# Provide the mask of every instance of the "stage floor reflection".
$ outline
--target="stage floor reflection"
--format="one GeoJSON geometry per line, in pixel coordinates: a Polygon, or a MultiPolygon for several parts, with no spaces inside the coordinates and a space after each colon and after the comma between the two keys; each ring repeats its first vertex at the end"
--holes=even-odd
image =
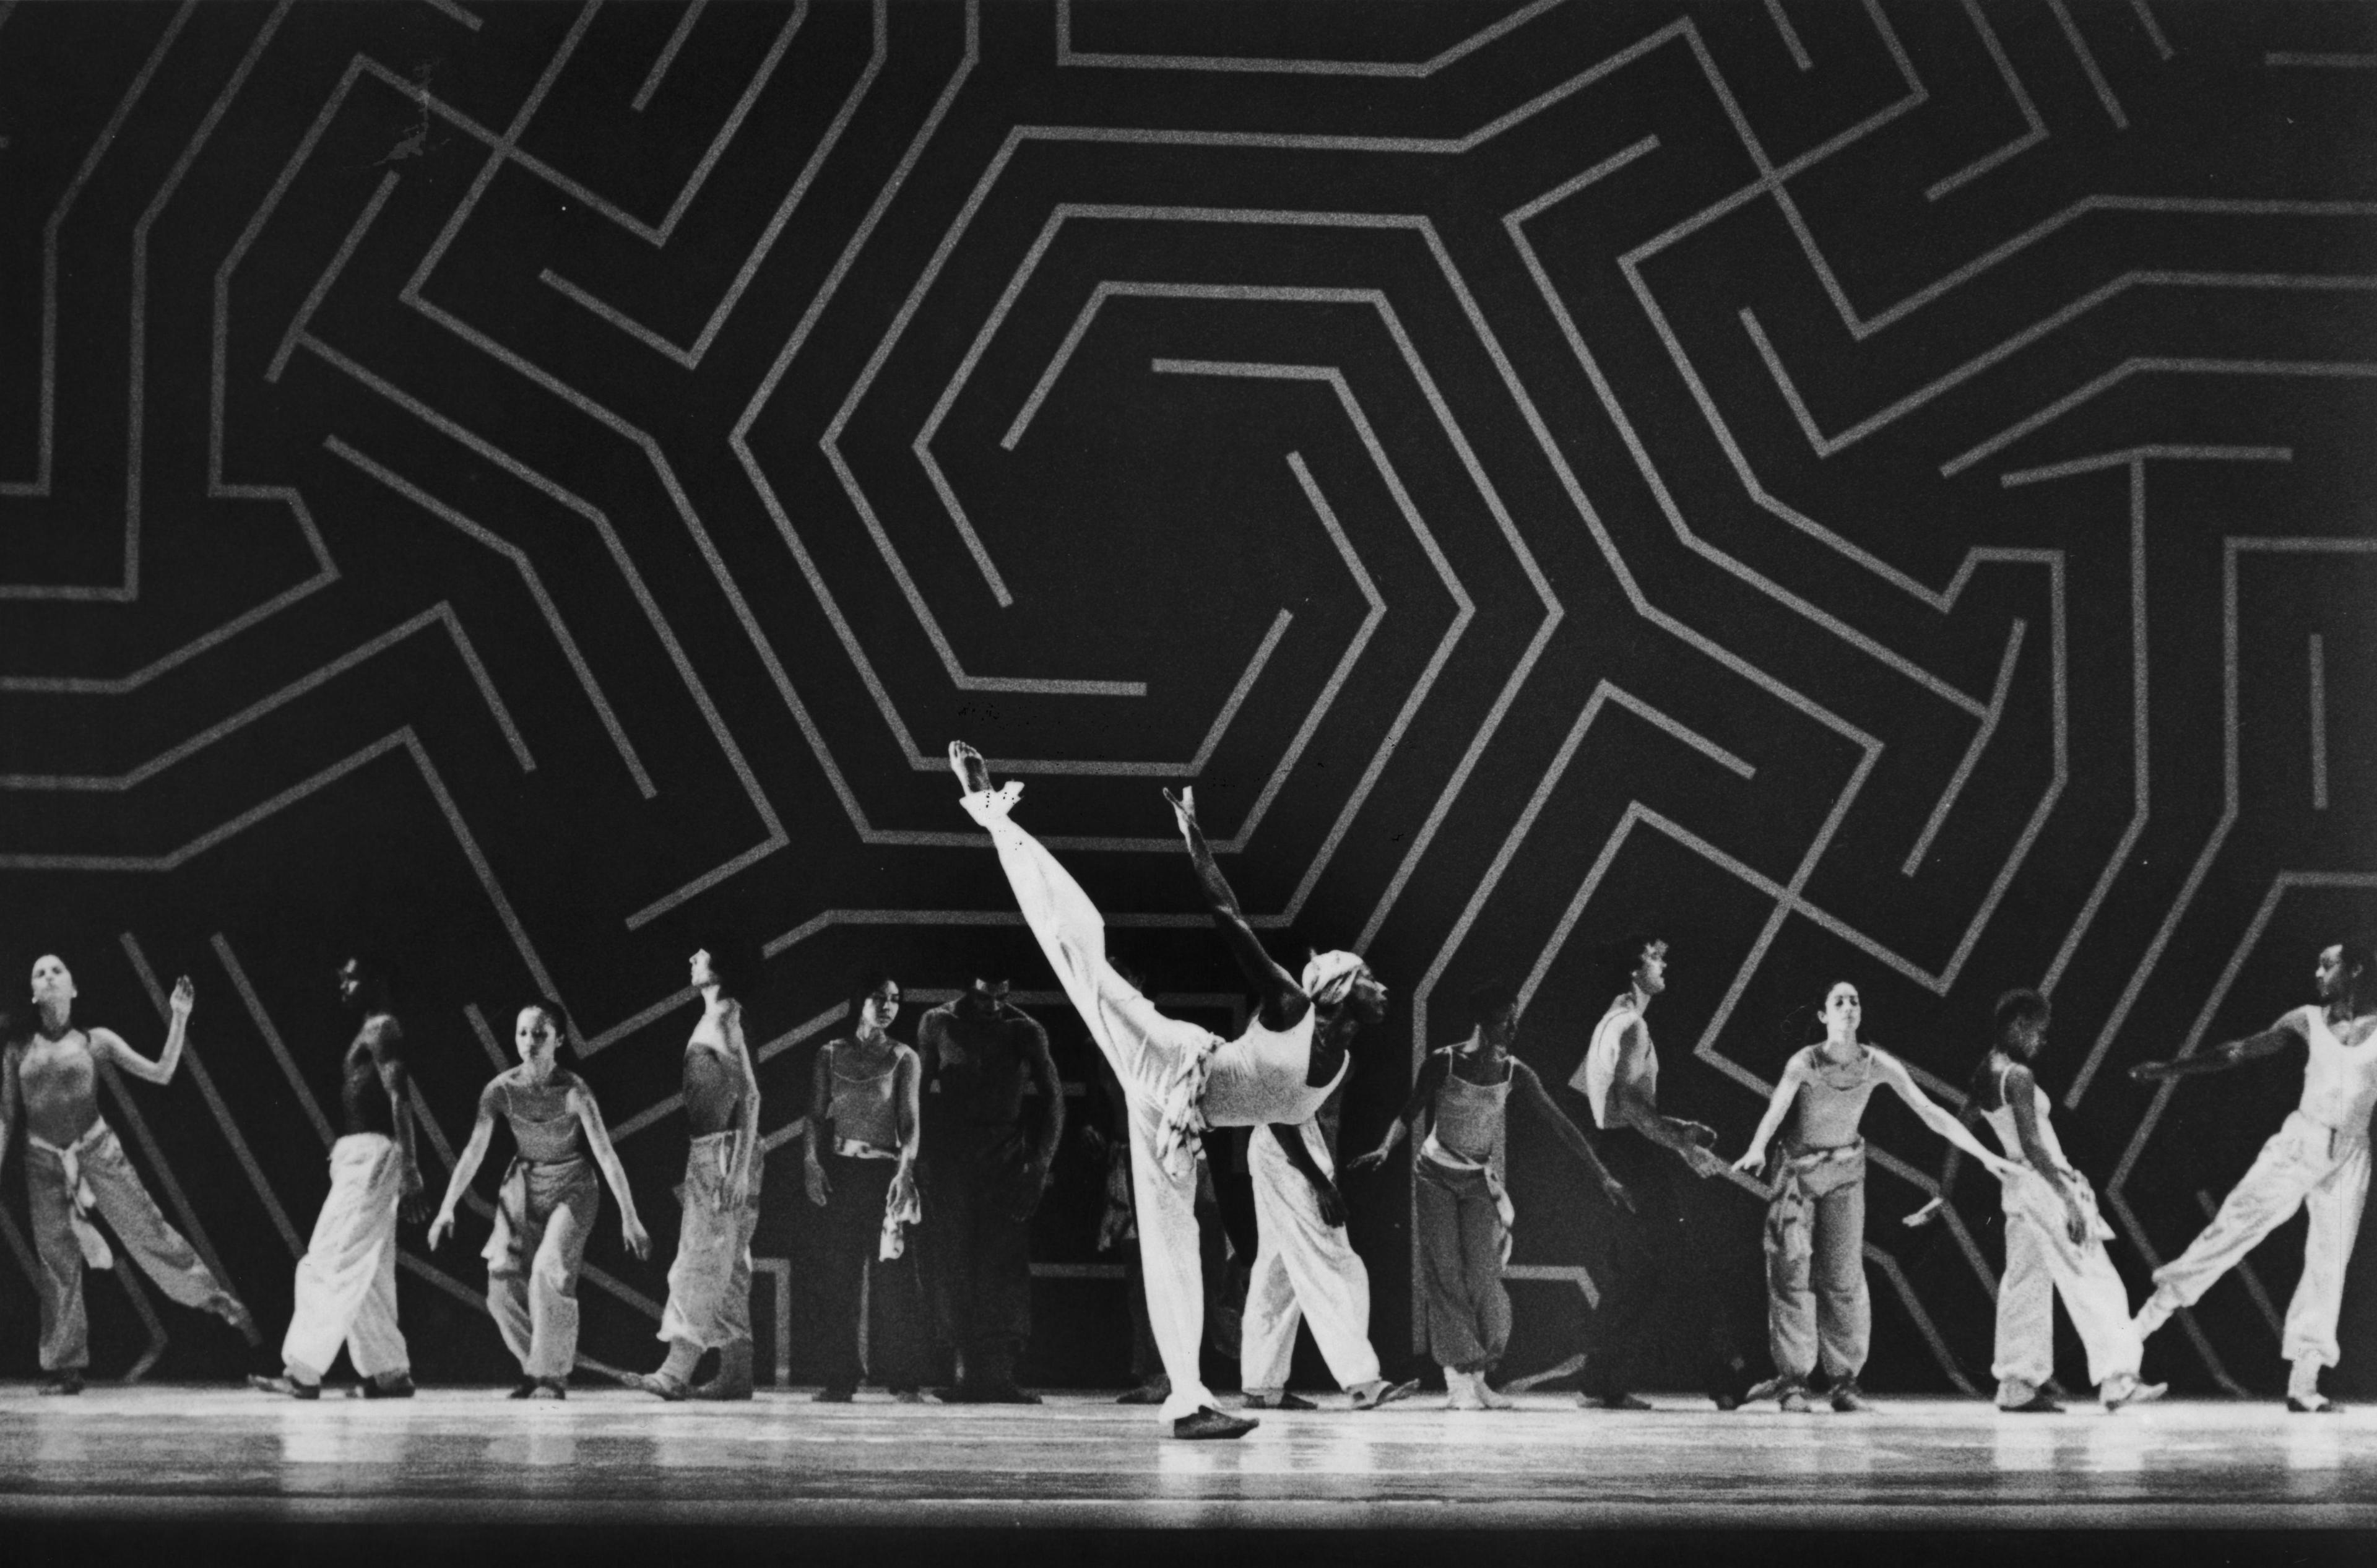
{"type": "Polygon", "coordinates": [[[1039,1408],[899,1405],[870,1393],[850,1406],[818,1406],[797,1391],[767,1391],[750,1406],[666,1406],[623,1390],[580,1390],[564,1404],[514,1404],[492,1390],[430,1389],[412,1402],[292,1401],[226,1388],[95,1386],[78,1399],[46,1399],[15,1384],[0,1388],[0,1516],[417,1521],[716,1522],[723,1525],[1127,1526],[1983,1526],[2377,1527],[2377,1412],[2291,1418],[2276,1404],[2178,1402],[2110,1415],[2084,1405],[2060,1417],[2003,1417],[1979,1402],[1881,1398],[1867,1415],[1722,1413],[1680,1396],[1644,1415],[1582,1411],[1565,1398],[1529,1396],[1511,1413],[1447,1413],[1427,1399],[1379,1412],[1266,1413],[1260,1430],[1237,1443],[1171,1442],[1149,1412],[1088,1394],[1054,1394],[1039,1408]]]}

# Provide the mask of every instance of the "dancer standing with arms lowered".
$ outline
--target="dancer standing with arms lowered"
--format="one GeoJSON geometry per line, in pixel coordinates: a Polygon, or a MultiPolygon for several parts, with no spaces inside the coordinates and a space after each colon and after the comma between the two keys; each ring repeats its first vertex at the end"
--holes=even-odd
{"type": "Polygon", "coordinates": [[[2291,1366],[2287,1406],[2295,1413],[2330,1413],[2342,1408],[2318,1391],[2320,1373],[2340,1359],[2336,1330],[2346,1275],[2370,1184],[2370,1131],[2377,1094],[2377,943],[2332,944],[2321,952],[2315,973],[2317,1001],[2284,1014],[2270,1029],[2194,1056],[2132,1067],[2132,1078],[2154,1083],[2222,1071],[2301,1045],[2308,1050],[2301,1100],[2205,1228],[2180,1256],[2155,1271],[2156,1288],[2134,1320],[2142,1339],[2190,1304],[2299,1207],[2310,1213],[2302,1272],[2287,1313],[2280,1348],[2291,1366]]]}
{"type": "MultiPolygon", "coordinates": [[[[2127,1292],[2103,1245],[2112,1233],[2097,1211],[2092,1188],[2068,1163],[2049,1120],[2051,1099],[2034,1076],[2033,1066],[2045,1047],[2051,1014],[2049,1001],[2037,990],[2016,989],[2001,996],[1994,1009],[1994,1044],[1975,1071],[1965,1114],[1985,1119],[2013,1164],[2001,1181],[2006,1260],[1998,1292],[1994,1364],[1998,1408],[2013,1413],[2059,1413],[2061,1408],[2044,1389],[2053,1372],[2053,1302],[2059,1294],[2085,1347],[2092,1379],[2107,1409],[2159,1398],[2168,1387],[2139,1381],[2142,1343],[2132,1325],[2127,1292]]],[[[1923,1226],[1944,1207],[1960,1157],[1953,1144],[1940,1179],[1940,1195],[1904,1223],[1923,1226]]]]}
{"type": "Polygon", "coordinates": [[[403,1030],[393,1010],[387,969],[376,956],[357,953],[336,971],[340,1000],[362,1020],[341,1062],[342,1134],[330,1149],[331,1187],[296,1273],[292,1320],[282,1346],[283,1376],[249,1378],[254,1387],[303,1399],[318,1399],[323,1376],[343,1343],[367,1397],[410,1397],[414,1394],[406,1343],[398,1322],[395,1280],[398,1219],[415,1224],[427,1216],[427,1202],[416,1157],[403,1030]]]}
{"type": "Polygon", "coordinates": [[[1825,1039],[1792,1054],[1748,1149],[1733,1168],[1753,1174],[1766,1167],[1769,1143],[1788,1115],[1793,1124],[1774,1184],[1763,1238],[1768,1268],[1770,1347],[1778,1376],[1750,1393],[1750,1399],[1774,1395],[1786,1412],[1809,1410],[1805,1382],[1820,1360],[1831,1382],[1830,1401],[1836,1411],[1869,1409],[1857,1382],[1869,1346],[1871,1307],[1864,1263],[1866,1145],[1857,1129],[1872,1090],[1887,1085],[1931,1129],[2002,1178],[2014,1178],[2023,1167],[1989,1152],[1956,1118],[1925,1095],[1900,1061],[1858,1038],[1862,1002],[1855,986],[1844,981],[1831,987],[1824,1005],[1825,1039]]]}
{"type": "Polygon", "coordinates": [[[556,1064],[568,1023],[561,1004],[545,999],[520,1009],[514,1035],[521,1064],[499,1075],[483,1089],[472,1135],[455,1164],[441,1207],[428,1231],[427,1245],[434,1251],[454,1226],[455,1208],[483,1163],[497,1116],[509,1121],[518,1149],[502,1182],[493,1231],[484,1253],[489,1267],[488,1305],[506,1344],[521,1366],[522,1378],[510,1398],[564,1398],[577,1352],[579,1319],[577,1287],[585,1250],[600,1205],[597,1167],[620,1205],[624,1244],[638,1260],[649,1256],[650,1243],[591,1090],[576,1073],[556,1064]]]}
{"type": "Polygon", "coordinates": [[[686,1177],[677,1191],[682,1208],[678,1248],[668,1275],[669,1295],[658,1335],[670,1347],[662,1366],[651,1373],[628,1375],[627,1383],[665,1400],[739,1400],[752,1397],[749,1240],[757,1221],[762,1164],[758,1146],[759,1099],[757,1075],[743,1031],[743,1001],[758,979],[760,954],[753,943],[721,939],[689,957],[689,981],[704,1008],[684,1050],[681,1095],[690,1137],[686,1177]],[[688,1387],[696,1366],[709,1348],[720,1349],[719,1371],[710,1383],[688,1387]]]}
{"type": "Polygon", "coordinates": [[[1594,1174],[1613,1208],[1631,1212],[1630,1196],[1600,1161],[1585,1136],[1554,1103],[1532,1067],[1511,1054],[1519,1020],[1517,994],[1503,981],[1475,987],[1467,999],[1475,1025],[1466,1039],[1431,1054],[1380,1146],[1350,1162],[1352,1171],[1376,1169],[1425,1116],[1428,1124],[1414,1158],[1418,1263],[1427,1297],[1429,1347],[1445,1374],[1450,1409],[1511,1408],[1513,1402],[1492,1388],[1487,1378],[1506,1348],[1512,1323],[1509,1297],[1501,1280],[1516,1212],[1505,1190],[1506,1106],[1512,1092],[1594,1174]]]}
{"type": "Polygon", "coordinates": [[[178,977],[170,1000],[171,1021],[161,1056],[151,1062],[107,1028],[76,1029],[70,1021],[77,990],[69,968],[56,955],[42,955],[30,972],[34,1029],[0,1046],[0,1164],[4,1162],[20,1103],[26,1117],[28,1203],[39,1261],[40,1355],[44,1394],[79,1394],[90,1359],[84,1292],[85,1268],[111,1269],[113,1256],[89,1216],[95,1209],[163,1292],[176,1301],[220,1317],[254,1345],[261,1342],[248,1310],[219,1282],[185,1239],[166,1221],[99,1111],[96,1084],[102,1061],[153,1085],[170,1084],[182,1058],[196,993],[187,976],[178,977]]]}
{"type": "Polygon", "coordinates": [[[965,791],[962,805],[990,833],[1027,924],[1121,1084],[1129,1113],[1135,1197],[1150,1320],[1170,1380],[1170,1394],[1160,1413],[1184,1439],[1236,1438],[1257,1423],[1220,1412],[1201,1379],[1198,1361],[1203,1307],[1195,1207],[1195,1142],[1206,1126],[1297,1126],[1313,1117],[1343,1074],[1356,1031],[1385,1016],[1385,990],[1353,953],[1324,953],[1308,963],[1301,984],[1272,961],[1241,914],[1199,827],[1188,791],[1171,802],[1210,911],[1258,999],[1256,1016],[1240,1038],[1225,1043],[1202,1027],[1165,1016],[1105,962],[1103,917],[1080,887],[1046,850],[1009,818],[1021,784],[994,791],[985,760],[970,746],[953,741],[950,760],[965,791]]]}

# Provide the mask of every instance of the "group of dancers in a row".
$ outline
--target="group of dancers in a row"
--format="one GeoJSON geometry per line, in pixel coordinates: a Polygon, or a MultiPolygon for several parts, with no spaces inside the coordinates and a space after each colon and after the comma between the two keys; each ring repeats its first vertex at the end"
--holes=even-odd
{"type": "MultiPolygon", "coordinates": [[[[2318,1380],[2338,1359],[2337,1311],[2368,1185],[2377,1079],[2377,952],[2343,942],[2320,953],[2315,999],[2246,1039],[2131,1071],[2144,1082],[2198,1074],[2300,1047],[2308,1052],[2301,1101],[2211,1221],[2132,1313],[2091,1187],[2063,1155],[2033,1065],[2047,1044],[2049,1004],[2031,989],[2005,994],[1959,1117],[1929,1098],[1900,1061],[1861,1039],[1859,994],[1845,981],[1824,998],[1822,1039],[1791,1055],[1737,1170],[1769,1191],[1763,1235],[1772,1378],[1750,1383],[1738,1356],[1707,1384],[1721,1409],[1767,1398],[1805,1412],[1819,1369],[1833,1408],[1858,1411],[1871,1318],[1865,1268],[1865,1104],[1885,1085],[1952,1146],[1938,1198],[1905,1223],[1929,1223],[1965,1156],[1999,1177],[2006,1235],[1992,1370],[2001,1410],[2053,1412],[2052,1300],[2062,1298],[2108,1409],[2160,1396],[2140,1375],[2144,1340],[2300,1208],[2310,1212],[2304,1263],[2282,1331],[2291,1411],[2335,1411],[2318,1380]]],[[[978,753],[951,745],[965,810],[991,836],[1023,916],[1102,1057],[1117,1106],[1107,1239],[1136,1233],[1137,1323],[1155,1361],[1141,1392],[1181,1439],[1241,1437],[1256,1420],[1223,1408],[1199,1371],[1215,1267],[1206,1132],[1243,1127],[1258,1231],[1237,1337],[1247,1406],[1311,1408],[1285,1384],[1299,1323],[1358,1410],[1409,1397],[1418,1383],[1386,1379],[1368,1336],[1368,1275],[1349,1240],[1323,1110],[1345,1077],[1358,1034],[1385,1016],[1387,990],[1358,955],[1322,952],[1290,976],[1245,920],[1200,828],[1191,793],[1167,794],[1206,904],[1252,992],[1249,1022],[1235,1040],[1162,1012],[1106,955],[1101,914],[1047,850],[1010,819],[1021,784],[996,789],[978,753]]],[[[842,1313],[819,1399],[846,1402],[859,1384],[867,1273],[918,1242],[920,1291],[956,1365],[944,1400],[1032,1402],[1014,1379],[1031,1321],[1028,1229],[1062,1133],[1064,1095],[1041,1028],[985,982],[926,1014],[913,1050],[889,1034],[902,997],[889,977],[870,976],[853,998],[854,1031],[818,1052],[803,1133],[804,1189],[829,1221],[819,1275],[842,1313]],[[1029,1090],[1045,1103],[1034,1132],[1021,1113],[1029,1090]]],[[[1666,986],[1667,944],[1648,936],[1623,944],[1627,972],[1567,1085],[1589,1133],[1512,1050],[1519,999],[1506,984],[1471,992],[1467,1036],[1430,1055],[1383,1141],[1347,1167],[1374,1169],[1411,1139],[1427,1338],[1454,1409],[1508,1406],[1491,1380],[1511,1330],[1503,1276],[1515,1215],[1504,1177],[1508,1102],[1515,1095],[1595,1177],[1610,1235],[1581,1371],[1583,1404],[1633,1410],[1684,1175],[1725,1175],[1713,1129],[1660,1112],[1649,1011],[1666,986]]],[[[78,1393],[88,1359],[82,1271],[110,1262],[94,1211],[168,1295],[260,1340],[251,1316],[157,1210],[97,1109],[99,1064],[162,1084],[179,1063],[194,992],[177,982],[164,1051],[151,1062],[106,1028],[75,1028],[71,974],[52,956],[32,970],[33,1017],[0,1056],[0,1160],[23,1107],[47,1393],[78,1393]]],[[[489,1311],[522,1371],[514,1397],[562,1397],[577,1357],[577,1275],[606,1180],[632,1254],[651,1246],[591,1090],[561,1061],[570,1024],[552,1000],[521,1009],[515,1030],[520,1063],[489,1083],[427,1237],[443,1243],[502,1118],[517,1142],[486,1248],[489,1311]]],[[[402,1041],[382,969],[360,957],[339,970],[341,995],[362,1022],[342,1062],[343,1133],[331,1147],[331,1186],[300,1263],[280,1375],[250,1378],[264,1390],[313,1399],[342,1343],[369,1398],[413,1392],[394,1290],[398,1220],[427,1218],[402,1041]]],[[[658,1368],[627,1381],[664,1400],[751,1396],[750,1242],[759,1204],[758,1084],[741,1014],[758,953],[721,941],[689,961],[704,1011],[685,1049],[682,1104],[690,1141],[658,1368]]],[[[897,1396],[920,1399],[925,1366],[911,1335],[872,1368],[897,1396]]]]}

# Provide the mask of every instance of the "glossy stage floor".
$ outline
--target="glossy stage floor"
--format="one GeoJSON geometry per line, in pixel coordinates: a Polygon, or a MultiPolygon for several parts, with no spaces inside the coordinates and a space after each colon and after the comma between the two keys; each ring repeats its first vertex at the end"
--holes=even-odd
{"type": "Polygon", "coordinates": [[[508,1403],[493,1390],[431,1389],[406,1404],[332,1397],[309,1405],[229,1388],[94,1386],[79,1399],[42,1399],[19,1383],[0,1387],[0,1528],[42,1521],[460,1524],[891,1527],[1376,1529],[1632,1527],[2347,1529],[2377,1528],[2377,1411],[2292,1418],[2275,1404],[2178,1402],[2110,1415],[2084,1405],[2060,1417],[2008,1417],[1979,1402],[1881,1398],[1870,1414],[1785,1416],[1768,1406],[1725,1416],[1680,1396],[1644,1415],[1580,1411],[1567,1396],[1526,1395],[1511,1413],[1449,1413],[1430,1395],[1379,1413],[1265,1413],[1260,1430],[1239,1442],[1171,1442],[1148,1412],[1087,1394],[1054,1394],[1039,1408],[902,1406],[869,1392],[850,1406],[818,1406],[795,1391],[765,1391],[752,1406],[666,1406],[620,1389],[579,1390],[566,1403],[508,1403]]]}

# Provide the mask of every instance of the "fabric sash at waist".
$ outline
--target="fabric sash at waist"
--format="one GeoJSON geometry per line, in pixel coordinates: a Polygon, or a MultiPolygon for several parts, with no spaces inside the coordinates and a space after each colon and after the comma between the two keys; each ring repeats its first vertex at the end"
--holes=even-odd
{"type": "Polygon", "coordinates": [[[63,1182],[70,1199],[70,1225],[87,1266],[95,1270],[111,1270],[114,1259],[106,1240],[89,1217],[97,1201],[81,1170],[81,1158],[113,1135],[103,1119],[97,1119],[71,1143],[62,1147],[28,1131],[27,1140],[31,1149],[52,1158],[61,1167],[63,1182]]]}

